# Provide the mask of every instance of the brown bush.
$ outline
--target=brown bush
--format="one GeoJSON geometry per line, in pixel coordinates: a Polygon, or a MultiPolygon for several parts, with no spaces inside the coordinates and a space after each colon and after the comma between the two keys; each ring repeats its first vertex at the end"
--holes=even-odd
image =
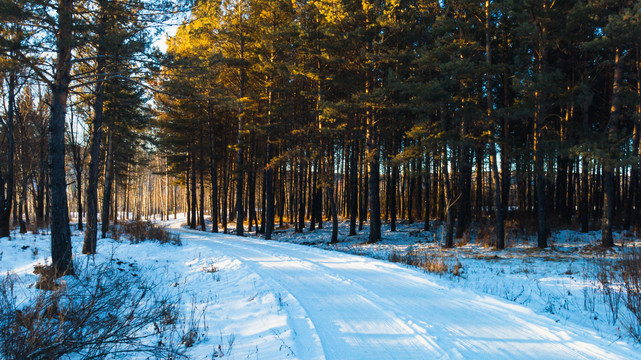
{"type": "Polygon", "coordinates": [[[391,251],[388,256],[388,260],[391,262],[402,263],[418,267],[428,272],[440,274],[440,275],[448,273],[457,276],[461,275],[463,268],[462,264],[458,261],[454,262],[453,260],[444,258],[442,255],[437,255],[429,253],[415,251],[411,249],[405,252],[397,251],[391,251]]]}
{"type": "Polygon", "coordinates": [[[180,246],[181,242],[179,237],[172,234],[164,228],[149,221],[136,220],[136,221],[127,222],[119,225],[115,231],[112,230],[112,236],[116,241],[123,235],[127,235],[132,243],[139,243],[145,241],[157,241],[163,244],[170,244],[180,246]]]}
{"type": "Polygon", "coordinates": [[[484,247],[488,248],[494,246],[496,242],[496,233],[494,224],[487,223],[480,225],[476,234],[476,243],[484,247]]]}
{"type": "MultiPolygon", "coordinates": [[[[475,243],[484,247],[489,248],[495,247],[496,243],[496,222],[493,220],[486,220],[477,222],[470,228],[470,243],[473,238],[475,243]]],[[[516,239],[524,239],[529,235],[522,227],[520,223],[515,220],[506,220],[504,225],[505,237],[505,247],[511,247],[514,243],[516,239]]]]}
{"type": "Polygon", "coordinates": [[[36,288],[42,290],[54,290],[58,288],[58,284],[56,281],[58,277],[55,272],[55,268],[50,265],[35,265],[33,273],[40,276],[39,277],[35,285],[36,288]]]}

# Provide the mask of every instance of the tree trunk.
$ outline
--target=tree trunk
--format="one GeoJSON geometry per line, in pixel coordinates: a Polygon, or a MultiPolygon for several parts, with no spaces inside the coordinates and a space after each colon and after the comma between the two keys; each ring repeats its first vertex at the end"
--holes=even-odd
{"type": "Polygon", "coordinates": [[[271,87],[271,83],[273,80],[273,75],[270,75],[270,86],[268,90],[268,101],[267,132],[265,161],[266,163],[265,169],[263,174],[264,190],[264,210],[263,208],[265,223],[265,239],[270,240],[274,229],[275,207],[275,202],[273,178],[273,168],[271,163],[272,157],[271,132],[273,100],[273,91],[271,87]]]}
{"type": "Polygon", "coordinates": [[[200,227],[200,231],[206,231],[206,226],[204,212],[205,189],[204,178],[205,165],[204,164],[204,149],[202,145],[204,141],[204,136],[202,128],[199,134],[199,144],[201,144],[199,151],[198,160],[198,177],[200,191],[199,195],[199,199],[198,216],[197,223],[200,227]]]}
{"type": "MultiPolygon", "coordinates": [[[[250,175],[248,181],[247,187],[248,195],[249,219],[249,230],[251,233],[252,225],[253,223],[256,227],[256,234],[258,234],[259,228],[258,223],[258,219],[256,207],[256,180],[257,176],[256,167],[256,163],[252,160],[250,163],[252,168],[250,171],[250,175]]],[[[251,158],[255,159],[254,145],[252,144],[251,158]]]]}
{"type": "Polygon", "coordinates": [[[304,228],[305,214],[305,186],[306,172],[307,166],[302,160],[299,165],[299,178],[298,197],[299,203],[297,225],[298,223],[298,232],[302,233],[304,228]]]}
{"type": "MultiPolygon", "coordinates": [[[[245,94],[245,76],[246,76],[244,64],[241,64],[239,71],[238,113],[237,117],[238,121],[236,163],[236,202],[235,206],[236,214],[236,235],[240,236],[244,236],[244,221],[243,198],[242,194],[243,192],[244,171],[243,166],[243,133],[244,111],[244,107],[243,103],[245,94]]],[[[243,29],[243,12],[241,9],[239,18],[240,22],[239,32],[240,38],[240,59],[244,60],[245,41],[243,29]]]]}
{"type": "Polygon", "coordinates": [[[430,218],[430,182],[431,184],[430,175],[430,162],[429,155],[426,155],[425,167],[424,170],[425,174],[423,175],[424,199],[423,198],[424,204],[423,203],[424,211],[424,220],[423,231],[429,231],[430,227],[430,222],[429,224],[430,218]]]}
{"type": "MultiPolygon", "coordinates": [[[[639,195],[637,192],[637,185],[639,181],[639,175],[638,164],[632,164],[631,168],[629,184],[629,192],[627,197],[624,224],[624,229],[628,230],[635,219],[635,205],[636,199],[639,195]]],[[[641,119],[635,119],[634,124],[632,142],[632,154],[636,156],[639,152],[640,129],[639,127],[641,119]]]]}
{"type": "MultiPolygon", "coordinates": [[[[603,166],[604,167],[603,200],[602,235],[602,245],[605,247],[614,247],[613,230],[615,190],[614,163],[616,149],[609,149],[609,158],[605,159],[603,166]]],[[[615,51],[614,70],[612,88],[611,110],[609,119],[606,130],[608,138],[608,144],[613,148],[617,139],[618,123],[621,104],[620,94],[623,75],[623,64],[621,58],[621,52],[618,47],[615,51]]]]}
{"type": "Polygon", "coordinates": [[[381,239],[380,195],[380,180],[378,134],[373,112],[369,117],[369,123],[367,129],[367,153],[366,157],[368,162],[368,182],[369,198],[370,222],[368,243],[375,243],[381,239]]]}
{"type": "Polygon", "coordinates": [[[282,228],[284,224],[285,207],[286,197],[285,191],[286,187],[286,168],[284,164],[283,164],[279,171],[279,202],[278,206],[279,214],[279,226],[282,228]]]}
{"type": "Polygon", "coordinates": [[[7,132],[7,143],[6,162],[7,170],[4,174],[0,168],[0,238],[5,237],[10,237],[10,220],[13,203],[14,189],[14,150],[15,146],[14,139],[14,125],[15,103],[15,97],[16,77],[14,73],[9,74],[8,95],[8,104],[6,124],[7,132]]]}
{"type": "Polygon", "coordinates": [[[105,170],[103,192],[103,199],[101,215],[101,237],[105,238],[109,228],[110,223],[109,218],[112,194],[114,171],[113,142],[112,133],[108,133],[107,155],[105,161],[105,170]]]}
{"type": "Polygon", "coordinates": [[[332,228],[331,239],[330,243],[335,244],[338,242],[338,218],[336,205],[334,197],[334,192],[333,179],[332,183],[329,187],[328,192],[329,192],[330,206],[332,214],[332,228]]]}
{"type": "MultiPolygon", "coordinates": [[[[540,137],[535,135],[534,147],[535,159],[534,157],[535,165],[535,188],[537,203],[536,205],[537,209],[537,246],[540,248],[547,248],[547,227],[546,220],[547,216],[545,186],[545,181],[542,156],[540,149],[540,137]]],[[[539,130],[535,130],[535,134],[541,131],[539,130]]]]}
{"type": "MultiPolygon", "coordinates": [[[[495,247],[500,250],[505,249],[505,233],[504,229],[505,217],[505,211],[503,203],[501,199],[502,190],[501,181],[498,169],[496,147],[496,136],[493,123],[493,115],[494,103],[492,95],[493,85],[492,75],[488,73],[486,83],[486,114],[491,128],[490,133],[492,136],[492,141],[489,145],[490,155],[490,165],[492,173],[492,177],[494,182],[494,200],[496,227],[496,240],[495,247]]],[[[486,64],[490,70],[492,64],[492,57],[490,38],[490,11],[489,13],[490,0],[485,1],[485,26],[486,64]]],[[[504,157],[503,162],[508,161],[504,157]]]]}
{"type": "Polygon", "coordinates": [[[447,145],[444,145],[442,151],[443,164],[442,167],[442,173],[444,185],[444,196],[445,202],[444,207],[446,223],[445,242],[444,246],[447,248],[451,248],[454,246],[453,239],[453,228],[454,222],[452,205],[453,207],[453,200],[450,177],[448,169],[449,165],[447,145]]]}
{"type": "Polygon", "coordinates": [[[350,161],[349,196],[350,219],[349,230],[349,236],[356,235],[356,227],[358,208],[358,172],[357,153],[357,149],[356,140],[351,141],[350,161]]]}
{"type": "Polygon", "coordinates": [[[229,181],[228,177],[229,169],[229,157],[225,156],[223,171],[223,176],[222,183],[223,181],[222,189],[223,193],[222,200],[222,212],[221,210],[222,219],[221,220],[223,228],[223,232],[226,234],[228,231],[227,225],[228,211],[228,203],[229,181]]]}
{"type": "MultiPolygon", "coordinates": [[[[537,247],[542,248],[547,248],[547,214],[545,174],[543,152],[541,148],[543,129],[543,119],[546,108],[546,97],[545,90],[541,86],[537,91],[535,97],[534,130],[533,143],[533,147],[535,174],[535,188],[537,204],[537,247]]],[[[537,72],[542,75],[547,65],[547,29],[543,24],[540,28],[539,55],[537,72]]],[[[547,2],[543,1],[543,11],[547,14],[547,2]]]]}
{"type": "Polygon", "coordinates": [[[44,146],[42,146],[40,152],[40,166],[35,199],[36,203],[35,206],[36,218],[36,222],[38,230],[39,230],[45,227],[45,190],[47,186],[46,183],[46,162],[44,152],[44,146]]]}
{"type": "MultiPolygon", "coordinates": [[[[446,224],[445,235],[445,241],[444,246],[451,249],[454,245],[453,240],[453,230],[454,223],[452,206],[454,202],[450,178],[449,169],[450,164],[448,154],[448,146],[446,141],[441,150],[441,159],[442,163],[441,167],[441,171],[443,178],[444,207],[443,207],[446,224]]],[[[447,118],[445,106],[441,106],[440,115],[440,125],[442,133],[447,131],[447,118]]]]}
{"type": "Polygon", "coordinates": [[[469,154],[470,150],[465,144],[460,149],[461,153],[459,156],[459,168],[460,170],[458,178],[459,191],[461,192],[460,199],[458,206],[458,211],[456,233],[456,238],[461,238],[469,225],[469,219],[471,211],[470,209],[471,205],[470,192],[472,168],[470,162],[470,156],[469,154]]]}
{"type": "Polygon", "coordinates": [[[310,214],[310,223],[309,232],[314,231],[316,226],[317,214],[318,199],[317,195],[318,183],[318,161],[314,162],[310,162],[310,205],[311,209],[310,214]],[[312,170],[312,164],[314,164],[315,171],[312,170]]]}
{"type": "Polygon", "coordinates": [[[187,157],[187,166],[185,174],[185,184],[186,206],[186,222],[188,227],[192,228],[191,221],[191,199],[190,192],[191,184],[190,180],[191,160],[191,156],[188,152],[187,157]]]}
{"type": "MultiPolygon", "coordinates": [[[[637,145],[637,150],[633,155],[639,156],[640,160],[633,164],[633,169],[636,169],[636,177],[635,181],[631,181],[631,187],[634,187],[634,209],[631,222],[633,226],[637,226],[641,225],[640,210],[641,212],[641,175],[639,173],[641,166],[641,146],[637,145]]],[[[635,127],[637,131],[638,140],[641,141],[641,46],[639,46],[636,52],[636,56],[637,98],[636,116],[635,127]]]]}
{"type": "Polygon", "coordinates": [[[393,164],[392,167],[389,194],[389,198],[390,206],[389,204],[390,212],[390,231],[396,231],[397,219],[397,186],[399,174],[399,167],[397,164],[393,164]]]}
{"type": "MultiPolygon", "coordinates": [[[[586,234],[589,230],[590,202],[590,197],[589,176],[590,168],[588,159],[586,155],[582,155],[581,172],[581,199],[580,215],[581,231],[586,234]]],[[[588,136],[587,132],[589,128],[589,103],[587,100],[582,106],[583,124],[583,128],[588,136]]]]}
{"type": "Polygon", "coordinates": [[[49,123],[50,140],[49,145],[50,189],[51,239],[52,263],[57,275],[74,274],[72,256],[66,188],[65,153],[65,116],[69,89],[72,51],[73,43],[73,22],[74,0],[59,0],[57,9],[58,21],[57,52],[54,80],[51,91],[51,117],[49,123]]]}
{"type": "Polygon", "coordinates": [[[217,169],[215,147],[214,123],[213,108],[213,104],[209,101],[208,108],[209,137],[210,163],[211,191],[211,210],[212,232],[217,233],[218,231],[218,192],[217,173],[217,169]]]}
{"type": "Polygon", "coordinates": [[[407,163],[407,176],[408,189],[406,201],[407,219],[407,224],[413,224],[414,220],[413,215],[414,208],[413,207],[415,190],[416,186],[415,165],[415,161],[413,160],[407,163]]]}
{"type": "Polygon", "coordinates": [[[196,157],[192,152],[191,159],[191,167],[190,165],[191,172],[190,176],[191,190],[191,207],[190,214],[191,218],[190,223],[190,229],[196,229],[197,223],[197,207],[198,209],[196,182],[196,157]]]}
{"type": "Polygon", "coordinates": [[[76,174],[76,186],[77,195],[76,193],[77,203],[77,208],[78,216],[77,220],[78,224],[78,231],[83,231],[83,218],[82,195],[82,172],[77,169],[76,174]]]}
{"type": "Polygon", "coordinates": [[[484,152],[482,147],[479,147],[476,151],[476,174],[475,178],[476,182],[475,189],[475,206],[476,220],[482,219],[483,215],[483,200],[483,183],[484,185],[483,176],[483,164],[484,152]]]}
{"type": "MultiPolygon", "coordinates": [[[[273,170],[268,160],[267,166],[264,173],[265,193],[265,239],[270,240],[274,229],[274,220],[275,216],[274,212],[275,208],[274,199],[273,171],[273,170]]],[[[270,154],[270,146],[268,143],[267,148],[267,159],[270,159],[271,155],[270,154]]]]}
{"type": "Polygon", "coordinates": [[[25,204],[24,199],[21,195],[18,207],[18,214],[17,218],[19,223],[19,233],[24,234],[27,232],[26,223],[23,217],[24,211],[24,206],[25,204]]]}
{"type": "Polygon", "coordinates": [[[94,117],[91,126],[91,135],[89,147],[90,157],[89,168],[87,182],[87,193],[86,197],[87,207],[87,221],[82,253],[85,254],[92,254],[96,253],[98,224],[98,185],[100,154],[100,149],[103,131],[103,119],[104,87],[106,59],[106,50],[104,45],[106,29],[105,30],[106,14],[106,0],[99,1],[99,8],[101,12],[97,29],[97,37],[98,35],[96,68],[97,74],[94,95],[93,109],[94,113],[94,117]]]}

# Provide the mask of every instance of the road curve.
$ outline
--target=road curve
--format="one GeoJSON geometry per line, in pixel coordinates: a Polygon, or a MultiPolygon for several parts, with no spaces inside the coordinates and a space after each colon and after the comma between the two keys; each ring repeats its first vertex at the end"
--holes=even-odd
{"type": "Polygon", "coordinates": [[[210,247],[244,263],[262,278],[284,290],[295,300],[288,312],[296,317],[291,322],[297,334],[298,356],[303,359],[571,359],[625,359],[638,358],[639,352],[624,344],[607,342],[588,329],[557,324],[552,319],[533,313],[530,309],[492,296],[479,294],[469,290],[449,288],[447,281],[420,271],[374,259],[291,244],[244,238],[229,235],[205,233],[175,228],[184,241],[210,247]],[[312,349],[319,339],[323,351],[312,349]]]}

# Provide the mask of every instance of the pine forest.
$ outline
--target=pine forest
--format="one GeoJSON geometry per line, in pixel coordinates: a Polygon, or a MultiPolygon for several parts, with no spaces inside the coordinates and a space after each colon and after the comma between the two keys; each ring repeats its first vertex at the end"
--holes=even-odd
{"type": "MultiPolygon", "coordinates": [[[[289,241],[362,255],[378,257],[454,277],[473,271],[462,255],[472,247],[497,260],[516,250],[525,258],[566,257],[596,264],[595,288],[609,312],[603,323],[629,335],[620,354],[592,353],[587,358],[625,358],[638,351],[641,338],[641,254],[633,248],[641,243],[641,3],[633,0],[189,0],[0,0],[0,248],[23,236],[35,244],[36,235],[47,237],[40,250],[51,256],[35,287],[42,288],[47,270],[52,294],[62,290],[61,279],[87,270],[89,256],[107,256],[101,243],[125,233],[167,231],[153,224],[178,224],[178,229],[163,235],[176,242],[209,233],[236,235],[248,239],[289,241]],[[590,246],[563,247],[558,237],[568,232],[576,239],[591,239],[590,246]],[[418,247],[427,242],[435,249],[428,261],[420,259],[418,247]],[[388,250],[398,239],[413,239],[406,251],[388,250]]],[[[34,327],[12,328],[15,313],[0,311],[0,323],[14,330],[0,331],[0,359],[42,359],[80,354],[80,358],[120,358],[118,354],[147,353],[162,358],[201,358],[185,350],[199,343],[198,330],[183,332],[175,349],[165,339],[149,351],[148,336],[132,336],[147,328],[154,312],[134,313],[152,304],[133,297],[119,312],[140,319],[141,324],[114,323],[113,333],[96,329],[89,343],[62,351],[45,341],[20,352],[2,340],[34,327]]],[[[290,345],[287,339],[266,358],[353,359],[377,358],[347,347],[333,354],[320,326],[309,309],[324,349],[320,357],[290,345]]],[[[486,353],[457,353],[464,358],[537,358],[535,351],[524,357],[485,349],[486,353]]],[[[229,356],[234,340],[221,334],[208,358],[229,356]]],[[[432,358],[419,350],[415,353],[394,353],[390,359],[432,358]]],[[[5,285],[0,286],[0,307],[10,308],[5,285]]],[[[523,304],[518,295],[484,291],[523,304]]],[[[115,276],[92,269],[99,283],[115,276]]],[[[238,338],[234,351],[241,356],[245,338],[238,338]]],[[[60,328],[43,337],[56,344],[60,328]]],[[[583,299],[582,312],[606,314],[593,309],[583,299]]],[[[305,298],[284,286],[306,309],[305,298]]],[[[225,272],[211,264],[206,273],[225,272]]],[[[1,262],[14,257],[6,250],[1,262]]],[[[453,356],[446,351],[434,358],[453,356]]],[[[17,271],[10,265],[1,272],[17,271]]]]}

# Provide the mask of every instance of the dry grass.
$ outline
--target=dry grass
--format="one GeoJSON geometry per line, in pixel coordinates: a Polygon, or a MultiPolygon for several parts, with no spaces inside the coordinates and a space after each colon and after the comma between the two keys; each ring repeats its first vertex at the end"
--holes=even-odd
{"type": "Polygon", "coordinates": [[[627,250],[620,258],[616,259],[607,258],[603,256],[598,257],[595,262],[596,276],[603,302],[604,302],[608,311],[607,317],[611,324],[616,325],[617,321],[629,334],[636,342],[641,342],[641,251],[634,247],[627,250]]]}
{"type": "Polygon", "coordinates": [[[55,290],[59,288],[59,283],[57,282],[58,276],[56,276],[55,269],[50,265],[35,265],[33,273],[40,276],[39,277],[35,285],[36,288],[42,290],[55,290]]]}
{"type": "Polygon", "coordinates": [[[115,240],[119,240],[123,235],[127,236],[132,243],[139,243],[145,241],[157,241],[162,244],[168,244],[180,246],[181,242],[179,237],[172,234],[164,228],[150,221],[134,220],[136,221],[126,222],[112,227],[111,235],[115,240]]]}
{"type": "Polygon", "coordinates": [[[138,354],[145,354],[149,357],[169,359],[184,358],[181,348],[169,340],[178,331],[176,327],[163,325],[176,307],[178,299],[167,295],[159,295],[151,290],[155,285],[136,274],[121,271],[112,263],[86,268],[76,265],[77,277],[68,276],[57,281],[66,281],[66,286],[61,286],[51,279],[49,267],[40,267],[35,270],[40,276],[40,288],[45,290],[28,292],[27,297],[17,295],[18,276],[7,275],[0,284],[0,358],[9,360],[18,359],[55,359],[72,357],[85,359],[120,358],[138,354]]]}
{"type": "Polygon", "coordinates": [[[203,271],[205,272],[212,273],[216,273],[220,270],[213,264],[210,264],[203,267],[203,271]]]}
{"type": "Polygon", "coordinates": [[[462,265],[458,260],[454,261],[453,259],[442,256],[442,254],[435,254],[424,252],[418,252],[410,249],[407,251],[403,252],[395,250],[389,252],[388,259],[391,262],[408,264],[409,265],[418,267],[430,273],[436,273],[440,275],[447,274],[451,274],[455,276],[460,276],[464,267],[462,265]]]}

